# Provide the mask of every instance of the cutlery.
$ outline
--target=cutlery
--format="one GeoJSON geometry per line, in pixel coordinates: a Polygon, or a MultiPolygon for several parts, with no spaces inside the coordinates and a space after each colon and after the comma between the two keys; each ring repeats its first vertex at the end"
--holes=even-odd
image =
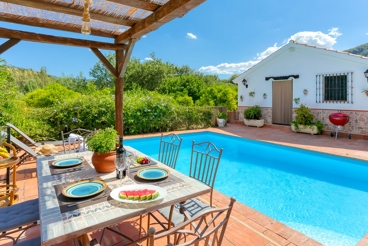
{"type": "Polygon", "coordinates": [[[169,179],[171,180],[160,181],[162,182],[153,183],[153,185],[159,185],[164,183],[168,183],[174,181],[173,179],[169,179]]]}
{"type": "Polygon", "coordinates": [[[79,167],[81,168],[72,168],[65,170],[61,170],[55,172],[59,173],[64,173],[74,171],[78,171],[84,169],[84,167],[79,167]]]}

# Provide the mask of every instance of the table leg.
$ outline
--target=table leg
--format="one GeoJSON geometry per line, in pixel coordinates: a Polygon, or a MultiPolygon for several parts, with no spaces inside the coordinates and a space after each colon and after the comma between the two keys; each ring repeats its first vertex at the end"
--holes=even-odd
{"type": "Polygon", "coordinates": [[[10,181],[10,167],[7,168],[6,177],[6,184],[9,185],[10,181]]]}
{"type": "Polygon", "coordinates": [[[78,237],[77,238],[77,239],[80,243],[81,246],[88,246],[89,244],[88,238],[87,234],[84,234],[78,237]]]}

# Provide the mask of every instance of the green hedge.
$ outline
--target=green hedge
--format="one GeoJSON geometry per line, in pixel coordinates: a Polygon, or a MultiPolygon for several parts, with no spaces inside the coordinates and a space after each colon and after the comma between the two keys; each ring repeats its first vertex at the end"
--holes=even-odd
{"type": "MultiPolygon", "coordinates": [[[[190,107],[179,105],[172,97],[163,95],[156,92],[144,92],[140,91],[139,93],[127,92],[124,98],[124,134],[128,135],[145,133],[162,132],[174,130],[193,129],[206,127],[210,126],[214,112],[212,107],[190,107]]],[[[103,96],[101,92],[99,95],[83,96],[79,99],[72,101],[67,101],[61,104],[48,108],[43,108],[44,116],[38,116],[47,124],[49,130],[47,134],[50,137],[59,138],[61,130],[66,131],[77,128],[92,129],[102,129],[115,126],[115,106],[114,97],[107,93],[103,96]]],[[[33,135],[31,130],[28,134],[33,135]]]]}

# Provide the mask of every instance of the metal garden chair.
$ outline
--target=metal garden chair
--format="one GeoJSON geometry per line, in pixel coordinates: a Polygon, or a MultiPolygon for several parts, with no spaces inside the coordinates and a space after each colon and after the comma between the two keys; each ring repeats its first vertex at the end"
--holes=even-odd
{"type": "Polygon", "coordinates": [[[75,129],[65,133],[61,130],[62,143],[64,154],[69,153],[81,152],[89,150],[88,149],[88,147],[86,143],[87,138],[95,132],[95,131],[83,129],[82,128],[78,128],[76,129],[75,129]]]}
{"type": "Polygon", "coordinates": [[[163,135],[161,132],[160,145],[158,157],[158,161],[174,169],[176,168],[176,164],[178,157],[178,156],[182,142],[182,138],[178,137],[175,133],[171,133],[167,135],[163,135]]]}
{"type": "MultiPolygon", "coordinates": [[[[210,205],[208,205],[196,198],[188,200],[182,205],[191,216],[193,216],[200,212],[204,211],[212,207],[213,190],[219,165],[221,158],[223,150],[221,147],[220,151],[213,143],[208,142],[204,142],[196,144],[194,140],[192,143],[192,150],[190,168],[190,172],[189,176],[196,179],[201,182],[207,185],[211,188],[210,195],[210,205]]],[[[148,222],[150,224],[150,217],[153,217],[165,230],[170,229],[171,225],[176,225],[184,221],[184,217],[179,211],[180,204],[176,204],[175,206],[167,207],[157,211],[168,221],[167,222],[163,222],[158,219],[153,213],[149,213],[148,222]],[[165,224],[169,225],[166,228],[165,224]]]]}
{"type": "MultiPolygon", "coordinates": [[[[192,217],[183,206],[180,208],[180,212],[186,220],[171,229],[157,234],[155,228],[151,227],[148,231],[147,235],[133,242],[124,245],[137,245],[137,243],[148,240],[148,246],[159,246],[163,245],[172,246],[197,245],[209,246],[207,245],[216,246],[221,246],[234,204],[236,200],[235,198],[231,198],[228,206],[221,208],[212,208],[197,214],[192,217]],[[168,244],[163,243],[163,238],[167,238],[168,244]]],[[[90,245],[95,246],[99,245],[95,239],[93,239],[90,245]]]]}
{"type": "Polygon", "coordinates": [[[57,145],[61,145],[62,143],[61,141],[50,138],[43,138],[46,139],[40,142],[37,142],[31,138],[26,134],[18,128],[12,124],[8,123],[7,122],[6,126],[18,133],[21,137],[21,140],[18,141],[20,141],[26,145],[32,147],[32,146],[37,147],[43,144],[50,144],[57,145]]]}

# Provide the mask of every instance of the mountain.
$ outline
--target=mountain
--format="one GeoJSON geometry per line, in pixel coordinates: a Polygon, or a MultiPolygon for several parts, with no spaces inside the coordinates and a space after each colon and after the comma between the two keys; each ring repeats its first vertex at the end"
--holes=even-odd
{"type": "Polygon", "coordinates": [[[356,47],[346,50],[344,51],[347,52],[354,54],[359,55],[360,55],[368,57],[368,43],[366,43],[361,45],[360,45],[356,47]]]}

